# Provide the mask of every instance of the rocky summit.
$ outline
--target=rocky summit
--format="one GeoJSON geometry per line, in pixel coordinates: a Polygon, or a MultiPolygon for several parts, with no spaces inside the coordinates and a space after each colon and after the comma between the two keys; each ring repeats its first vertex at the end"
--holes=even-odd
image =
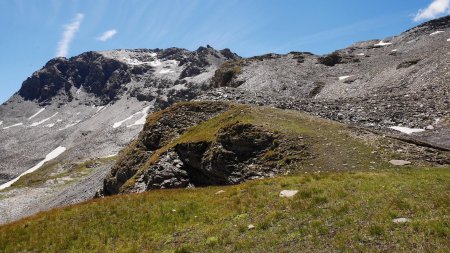
{"type": "MultiPolygon", "coordinates": [[[[271,53],[247,58],[239,56],[228,49],[217,50],[208,45],[193,51],[178,48],[119,50],[87,52],[71,58],[58,57],[50,61],[24,81],[19,91],[0,107],[0,223],[6,223],[52,208],[77,203],[97,197],[172,188],[198,188],[208,186],[234,185],[255,179],[270,178],[294,173],[353,172],[361,170],[398,169],[399,165],[388,161],[404,161],[401,167],[418,166],[447,166],[450,162],[450,41],[450,16],[427,22],[393,37],[356,43],[326,55],[316,55],[306,52],[292,52],[283,55],[271,53]]],[[[311,191],[286,198],[310,198],[315,192],[311,191]]]]}

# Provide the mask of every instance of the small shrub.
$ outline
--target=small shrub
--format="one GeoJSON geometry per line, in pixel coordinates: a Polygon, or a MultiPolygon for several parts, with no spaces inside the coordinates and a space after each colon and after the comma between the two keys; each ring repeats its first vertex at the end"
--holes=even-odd
{"type": "Polygon", "coordinates": [[[385,232],[383,227],[379,225],[371,225],[369,229],[369,233],[371,236],[375,236],[380,237],[378,236],[383,236],[385,232]]]}

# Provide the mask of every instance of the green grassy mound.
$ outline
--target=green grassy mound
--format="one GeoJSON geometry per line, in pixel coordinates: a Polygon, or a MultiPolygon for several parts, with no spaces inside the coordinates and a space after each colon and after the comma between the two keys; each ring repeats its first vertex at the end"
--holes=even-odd
{"type": "MultiPolygon", "coordinates": [[[[216,143],[218,134],[236,124],[248,124],[268,133],[277,133],[278,148],[268,149],[262,158],[258,157],[258,168],[282,168],[277,170],[281,172],[312,171],[342,171],[366,169],[374,169],[390,167],[389,160],[396,158],[409,159],[407,153],[399,154],[391,149],[398,141],[351,128],[339,123],[306,115],[297,111],[283,110],[267,107],[259,107],[234,104],[230,104],[228,109],[209,119],[182,130],[180,135],[173,134],[174,130],[166,130],[171,137],[164,139],[158,147],[149,150],[144,143],[147,139],[156,139],[151,135],[156,131],[146,131],[146,129],[160,129],[162,124],[182,124],[185,120],[178,120],[178,116],[182,117],[186,114],[195,111],[196,115],[201,115],[202,107],[211,107],[215,103],[207,102],[191,102],[179,104],[150,116],[143,131],[137,139],[121,152],[116,165],[113,169],[113,174],[110,178],[111,184],[118,184],[111,188],[120,188],[119,192],[125,193],[132,192],[137,180],[153,165],[158,162],[161,156],[178,145],[202,143],[216,143]],[[193,106],[196,110],[188,109],[193,106]],[[117,175],[121,176],[120,181],[117,175]]],[[[421,164],[418,160],[415,164],[421,164]]]]}

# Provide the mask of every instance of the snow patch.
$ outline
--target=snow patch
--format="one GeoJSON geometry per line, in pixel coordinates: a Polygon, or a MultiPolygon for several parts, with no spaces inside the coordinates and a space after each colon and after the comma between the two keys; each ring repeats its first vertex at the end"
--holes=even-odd
{"type": "Polygon", "coordinates": [[[3,121],[0,121],[0,127],[3,123],[3,121]]]}
{"type": "Polygon", "coordinates": [[[359,56],[365,56],[365,54],[363,53],[359,53],[355,55],[359,56]]]}
{"type": "Polygon", "coordinates": [[[66,148],[60,146],[48,154],[47,155],[44,160],[43,160],[33,167],[21,174],[19,176],[12,180],[8,182],[1,185],[0,186],[0,190],[2,190],[9,187],[16,182],[23,176],[27,174],[31,173],[37,170],[41,167],[47,162],[56,158],[64,152],[66,151],[66,148]]]}
{"type": "Polygon", "coordinates": [[[432,36],[442,33],[444,33],[444,31],[436,31],[430,34],[430,36],[432,36]]]}
{"type": "Polygon", "coordinates": [[[450,38],[446,40],[448,41],[446,42],[450,42],[450,38]]]}
{"type": "Polygon", "coordinates": [[[386,42],[385,43],[382,39],[379,43],[375,44],[374,45],[374,46],[378,47],[389,46],[387,45],[392,45],[392,43],[386,42]]]}
{"type": "Polygon", "coordinates": [[[22,124],[24,123],[19,123],[6,127],[3,128],[4,130],[15,127],[20,126],[24,125],[22,124]]]}
{"type": "Polygon", "coordinates": [[[38,126],[46,122],[54,117],[59,113],[57,111],[55,114],[50,117],[38,122],[35,122],[30,125],[30,127],[33,127],[38,126]]]}
{"type": "Polygon", "coordinates": [[[142,113],[142,117],[134,122],[133,124],[126,126],[129,127],[135,126],[137,125],[141,125],[145,124],[147,116],[151,106],[150,106],[143,108],[141,111],[137,112],[125,119],[121,121],[117,122],[113,124],[113,128],[117,128],[123,125],[125,122],[130,120],[136,116],[141,115],[142,113]]]}
{"type": "Polygon", "coordinates": [[[149,61],[150,66],[155,67],[162,65],[161,61],[159,60],[155,60],[150,62],[149,61]]]}
{"type": "Polygon", "coordinates": [[[117,128],[119,127],[125,122],[132,119],[135,115],[131,115],[133,116],[130,116],[127,118],[121,121],[117,122],[116,121],[113,125],[113,128],[117,128]]]}
{"type": "Polygon", "coordinates": [[[139,113],[141,113],[144,115],[134,123],[132,125],[128,125],[127,127],[131,127],[139,125],[144,125],[146,123],[146,119],[148,115],[149,109],[150,111],[150,106],[149,106],[145,108],[139,113]]]}
{"type": "Polygon", "coordinates": [[[170,65],[178,65],[179,62],[175,60],[167,60],[164,62],[170,65]]]}
{"type": "Polygon", "coordinates": [[[417,129],[405,127],[398,126],[394,126],[392,127],[388,127],[391,129],[402,132],[402,133],[409,134],[421,132],[426,131],[423,129],[417,129]]]}
{"type": "Polygon", "coordinates": [[[128,64],[131,65],[139,65],[148,64],[151,62],[143,62],[139,60],[126,57],[121,58],[128,64]]]}
{"type": "Polygon", "coordinates": [[[30,120],[34,118],[45,110],[45,108],[40,109],[37,113],[36,113],[27,119],[30,120]]]}
{"type": "Polygon", "coordinates": [[[105,108],[105,106],[100,106],[99,108],[98,106],[96,113],[100,112],[101,110],[105,108]]]}
{"type": "Polygon", "coordinates": [[[396,49],[394,49],[390,51],[394,52],[397,52],[399,50],[396,49]]]}
{"type": "Polygon", "coordinates": [[[82,120],[78,120],[73,123],[67,125],[63,128],[59,129],[59,131],[67,129],[76,125],[80,123],[81,121],[82,120]]]}
{"type": "Polygon", "coordinates": [[[162,69],[163,70],[159,71],[159,74],[164,74],[173,73],[174,71],[170,69],[162,69]]]}
{"type": "Polygon", "coordinates": [[[79,86],[81,87],[77,89],[76,94],[76,95],[80,94],[83,87],[84,86],[79,86]]]}
{"type": "Polygon", "coordinates": [[[105,156],[99,158],[101,158],[106,159],[104,158],[109,158],[114,157],[118,155],[118,153],[114,154],[112,154],[105,156]]]}
{"type": "Polygon", "coordinates": [[[56,123],[50,123],[52,124],[48,124],[43,127],[51,128],[56,125],[54,124],[56,123]]]}
{"type": "Polygon", "coordinates": [[[337,79],[339,79],[339,81],[345,80],[349,78],[355,76],[353,75],[349,75],[347,76],[341,76],[337,79]]]}

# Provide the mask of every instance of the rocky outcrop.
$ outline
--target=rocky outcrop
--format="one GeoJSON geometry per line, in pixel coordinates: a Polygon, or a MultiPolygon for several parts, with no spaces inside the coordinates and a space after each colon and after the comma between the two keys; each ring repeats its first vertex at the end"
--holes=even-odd
{"type": "Polygon", "coordinates": [[[113,167],[109,176],[105,179],[104,184],[103,191],[105,195],[116,194],[120,192],[123,184],[138,173],[146,164],[154,153],[159,149],[167,145],[186,131],[189,127],[193,126],[213,117],[218,114],[228,109],[229,105],[226,103],[219,103],[202,102],[198,103],[181,103],[168,108],[152,115],[148,118],[143,130],[137,139],[131,143],[128,147],[121,152],[119,161],[113,167]]]}
{"type": "Polygon", "coordinates": [[[70,59],[62,58],[56,58],[50,61],[40,70],[36,72],[23,83],[21,88],[18,93],[26,100],[36,100],[39,102],[48,102],[57,95],[63,95],[59,97],[70,102],[73,98],[73,93],[72,88],[79,89],[82,87],[88,92],[100,98],[105,104],[112,100],[116,99],[119,94],[125,90],[122,85],[131,81],[130,73],[128,71],[129,67],[125,64],[115,60],[106,58],[100,54],[95,52],[87,52],[70,59]]]}
{"type": "Polygon", "coordinates": [[[353,63],[360,62],[360,60],[350,55],[343,54],[338,52],[334,52],[330,54],[322,57],[320,57],[318,58],[318,62],[326,66],[330,66],[331,67],[336,65],[337,64],[353,63]]]}
{"type": "Polygon", "coordinates": [[[268,177],[285,172],[289,164],[308,156],[307,148],[296,140],[292,140],[280,133],[268,130],[260,126],[227,120],[233,115],[225,104],[209,102],[195,102],[193,103],[175,105],[150,117],[144,129],[139,138],[123,151],[118,161],[105,181],[102,194],[107,195],[129,192],[139,192],[155,189],[234,184],[251,179],[268,177]],[[200,124],[217,114],[224,118],[197,132],[185,132],[188,127],[200,124]],[[204,131],[211,131],[211,127],[218,130],[208,136],[204,131]],[[223,116],[226,111],[231,116],[223,116]]]}

